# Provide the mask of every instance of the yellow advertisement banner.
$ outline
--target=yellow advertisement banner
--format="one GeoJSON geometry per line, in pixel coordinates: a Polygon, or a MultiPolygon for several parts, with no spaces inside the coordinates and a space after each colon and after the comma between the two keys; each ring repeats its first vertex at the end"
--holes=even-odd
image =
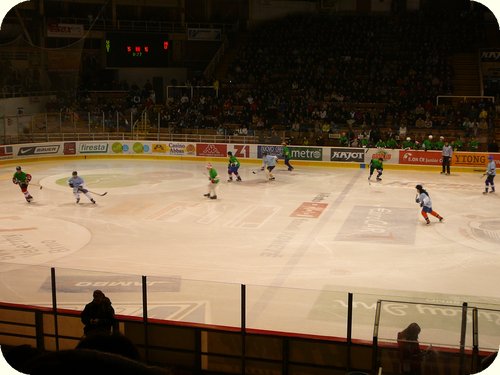
{"type": "Polygon", "coordinates": [[[466,152],[454,152],[452,156],[452,160],[451,165],[455,166],[476,167],[485,167],[488,162],[488,153],[466,152]]]}

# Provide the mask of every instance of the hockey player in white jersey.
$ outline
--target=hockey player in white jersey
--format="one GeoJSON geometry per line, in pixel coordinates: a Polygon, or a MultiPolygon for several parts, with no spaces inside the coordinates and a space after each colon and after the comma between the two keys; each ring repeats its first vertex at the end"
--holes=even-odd
{"type": "Polygon", "coordinates": [[[486,172],[482,175],[487,177],[485,181],[485,190],[482,194],[487,194],[490,186],[491,186],[491,190],[490,193],[495,193],[495,190],[494,179],[496,175],[496,163],[493,156],[489,154],[488,159],[489,161],[487,167],[486,172]]]}
{"type": "Polygon", "coordinates": [[[84,180],[80,177],[78,175],[77,171],[73,171],[72,173],[72,177],[68,180],[68,185],[73,189],[73,193],[75,197],[77,205],[80,201],[80,193],[83,193],[94,205],[96,202],[91,195],[84,185],[85,184],[84,180]]]}
{"type": "Polygon", "coordinates": [[[270,155],[266,152],[263,152],[263,163],[261,169],[266,171],[267,178],[270,180],[275,180],[275,178],[272,173],[272,172],[276,165],[278,161],[278,157],[274,155],[270,155]]]}

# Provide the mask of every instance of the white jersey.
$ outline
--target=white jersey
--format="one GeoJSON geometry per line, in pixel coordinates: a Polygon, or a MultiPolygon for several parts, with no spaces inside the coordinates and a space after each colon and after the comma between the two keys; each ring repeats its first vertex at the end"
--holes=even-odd
{"type": "Polygon", "coordinates": [[[423,203],[422,207],[425,207],[432,208],[432,202],[428,194],[421,192],[418,197],[417,202],[422,204],[423,203]]]}
{"type": "Polygon", "coordinates": [[[486,174],[490,176],[496,176],[496,162],[493,160],[492,160],[488,163],[487,167],[486,174]]]}
{"type": "Polygon", "coordinates": [[[268,167],[272,167],[276,166],[276,165],[278,158],[277,156],[273,155],[267,155],[263,157],[263,167],[268,166],[268,167]]]}
{"type": "Polygon", "coordinates": [[[77,176],[76,177],[72,177],[68,180],[68,184],[73,187],[73,190],[77,190],[80,188],[81,188],[83,189],[84,185],[84,181],[81,177],[77,176]]]}

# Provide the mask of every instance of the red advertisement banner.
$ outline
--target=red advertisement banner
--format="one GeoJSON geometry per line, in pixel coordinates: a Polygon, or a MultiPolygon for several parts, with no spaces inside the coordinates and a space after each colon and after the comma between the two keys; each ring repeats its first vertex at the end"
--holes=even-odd
{"type": "Polygon", "coordinates": [[[196,156],[218,157],[227,157],[227,144],[210,144],[202,143],[196,145],[196,156]]]}
{"type": "Polygon", "coordinates": [[[402,164],[425,165],[442,165],[442,157],[440,151],[430,151],[408,150],[400,150],[399,153],[399,163],[402,164]]]}

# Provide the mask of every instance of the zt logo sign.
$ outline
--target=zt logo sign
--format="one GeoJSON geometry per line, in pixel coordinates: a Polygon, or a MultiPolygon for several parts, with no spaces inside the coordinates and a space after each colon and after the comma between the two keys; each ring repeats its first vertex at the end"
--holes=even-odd
{"type": "Polygon", "coordinates": [[[234,156],[236,157],[245,158],[249,158],[250,150],[250,149],[249,145],[233,145],[234,152],[234,156]]]}

